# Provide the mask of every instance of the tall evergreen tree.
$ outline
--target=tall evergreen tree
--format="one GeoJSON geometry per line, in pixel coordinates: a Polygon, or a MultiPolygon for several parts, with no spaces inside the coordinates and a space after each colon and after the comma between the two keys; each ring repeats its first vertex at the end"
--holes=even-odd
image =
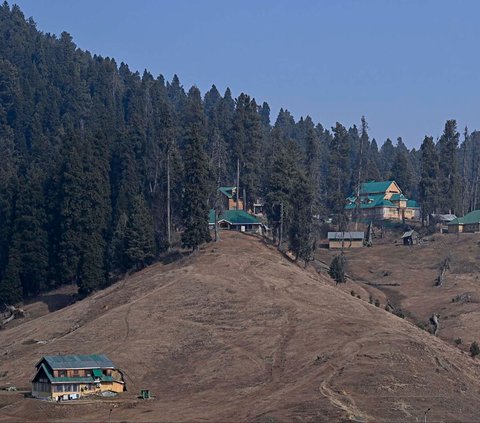
{"type": "Polygon", "coordinates": [[[182,235],[182,246],[196,250],[202,244],[211,240],[208,225],[208,211],[209,183],[210,173],[208,157],[205,151],[206,138],[205,129],[205,123],[200,93],[197,87],[192,87],[188,94],[185,111],[185,148],[183,157],[184,165],[184,194],[182,214],[184,225],[184,231],[182,235]]]}
{"type": "Polygon", "coordinates": [[[337,122],[336,126],[332,130],[334,134],[329,146],[329,171],[327,180],[328,194],[327,204],[330,210],[337,215],[343,213],[347,195],[349,194],[350,178],[350,161],[348,133],[344,126],[337,122]]]}
{"type": "Polygon", "coordinates": [[[443,212],[457,212],[460,208],[460,187],[457,152],[460,134],[457,131],[456,120],[448,120],[445,125],[443,133],[438,143],[440,157],[442,158],[439,164],[440,172],[440,193],[441,191],[439,206],[443,212]]]}
{"type": "Polygon", "coordinates": [[[421,152],[422,156],[421,161],[421,177],[419,189],[422,214],[422,222],[425,224],[428,220],[429,215],[435,212],[439,199],[439,188],[438,184],[439,170],[439,164],[438,155],[436,151],[434,142],[432,137],[425,136],[421,146],[421,152]]]}

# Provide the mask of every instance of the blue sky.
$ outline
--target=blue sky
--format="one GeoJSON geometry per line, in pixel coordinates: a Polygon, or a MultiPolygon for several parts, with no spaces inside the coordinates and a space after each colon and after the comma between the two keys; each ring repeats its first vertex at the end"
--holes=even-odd
{"type": "Polygon", "coordinates": [[[439,137],[446,119],[456,118],[461,132],[466,124],[471,131],[480,127],[480,56],[478,52],[480,37],[480,2],[475,0],[333,0],[327,1],[285,0],[169,0],[17,0],[25,15],[34,17],[39,30],[58,34],[65,30],[72,35],[78,47],[125,62],[133,69],[142,72],[146,67],[153,75],[163,74],[169,81],[176,72],[186,89],[195,83],[204,93],[214,83],[222,93],[228,85],[236,97],[243,91],[256,98],[257,102],[267,101],[271,107],[273,122],[281,106],[290,110],[296,119],[307,114],[326,127],[332,127],[337,120],[347,126],[360,123],[361,116],[366,115],[371,135],[381,144],[388,137],[395,141],[401,135],[408,147],[418,147],[426,134],[439,137]]]}

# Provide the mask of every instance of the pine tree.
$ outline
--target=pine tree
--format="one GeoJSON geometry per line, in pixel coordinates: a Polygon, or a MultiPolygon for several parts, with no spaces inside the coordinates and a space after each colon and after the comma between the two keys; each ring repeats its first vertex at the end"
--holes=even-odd
{"type": "Polygon", "coordinates": [[[125,254],[129,264],[128,267],[131,268],[141,269],[151,262],[154,257],[155,251],[155,243],[153,235],[153,221],[150,212],[142,195],[138,193],[132,200],[131,208],[125,232],[126,243],[125,254]]]}
{"type": "Polygon", "coordinates": [[[400,149],[397,149],[392,167],[391,168],[391,179],[395,180],[396,182],[402,190],[404,192],[408,194],[410,190],[411,186],[412,176],[411,171],[408,160],[408,157],[404,150],[400,149]]]}
{"type": "Polygon", "coordinates": [[[299,172],[293,188],[291,201],[292,205],[292,218],[289,231],[289,244],[291,251],[294,253],[296,261],[299,258],[305,261],[305,264],[312,260],[312,256],[314,249],[313,217],[312,208],[314,199],[313,190],[313,186],[306,176],[299,172]]]}
{"type": "Polygon", "coordinates": [[[329,146],[329,163],[327,183],[328,189],[328,195],[327,204],[330,210],[335,214],[343,214],[350,183],[350,167],[348,134],[344,126],[337,122],[336,127],[332,128],[334,135],[329,146]]]}
{"type": "Polygon", "coordinates": [[[334,257],[331,263],[329,270],[329,274],[336,283],[337,284],[346,282],[346,259],[343,253],[334,257]]]}
{"type": "Polygon", "coordinates": [[[208,164],[208,157],[205,151],[206,138],[205,129],[205,124],[199,89],[193,86],[188,93],[185,111],[185,148],[183,157],[184,165],[184,192],[182,213],[184,225],[184,231],[182,235],[182,243],[184,247],[196,250],[202,244],[211,240],[208,227],[208,206],[210,170],[208,164]]]}
{"type": "Polygon", "coordinates": [[[48,249],[48,235],[46,230],[47,222],[45,209],[44,188],[44,175],[36,163],[33,163],[26,176],[21,182],[16,208],[13,234],[6,273],[12,278],[19,278],[13,284],[22,286],[23,296],[29,296],[36,295],[47,287],[47,275],[49,262],[48,249]]]}
{"type": "Polygon", "coordinates": [[[442,159],[439,164],[440,172],[440,189],[441,191],[439,207],[442,211],[454,213],[460,209],[460,190],[457,154],[459,139],[459,135],[455,120],[448,120],[445,125],[444,131],[438,143],[439,149],[439,154],[442,159]]]}
{"type": "Polygon", "coordinates": [[[421,178],[419,186],[420,200],[422,211],[422,222],[425,223],[428,219],[429,215],[435,212],[439,200],[438,193],[439,161],[434,142],[432,137],[425,136],[424,140],[421,146],[421,152],[422,156],[421,161],[421,178]]]}

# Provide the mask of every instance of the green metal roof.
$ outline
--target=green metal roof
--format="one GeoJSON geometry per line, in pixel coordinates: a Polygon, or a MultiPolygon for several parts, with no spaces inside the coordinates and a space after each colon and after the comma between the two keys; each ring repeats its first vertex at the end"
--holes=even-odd
{"type": "Polygon", "coordinates": [[[233,190],[237,189],[236,188],[235,186],[231,187],[221,187],[220,186],[219,191],[230,199],[233,198],[233,190]]]}
{"type": "Polygon", "coordinates": [[[96,379],[100,379],[102,381],[106,382],[110,382],[114,381],[113,377],[104,375],[100,370],[96,369],[92,370],[95,377],[91,376],[81,377],[54,377],[46,365],[42,363],[37,372],[38,373],[42,369],[51,383],[94,383],[96,379]]]}
{"type": "Polygon", "coordinates": [[[457,218],[448,223],[448,225],[469,224],[480,223],[480,210],[476,210],[469,213],[463,217],[461,218],[457,218]]]}
{"type": "Polygon", "coordinates": [[[400,193],[401,194],[396,193],[391,196],[390,201],[394,201],[407,200],[407,199],[404,195],[400,193]]]}
{"type": "Polygon", "coordinates": [[[64,355],[44,356],[40,362],[45,360],[52,369],[83,369],[106,368],[113,368],[115,367],[112,361],[105,355],[99,355],[95,354],[93,355],[64,355]]]}
{"type": "Polygon", "coordinates": [[[378,181],[374,181],[370,182],[362,183],[360,191],[361,194],[370,194],[385,193],[389,187],[394,181],[384,181],[376,182],[378,181]]]}
{"type": "MultiPolygon", "coordinates": [[[[260,220],[256,217],[242,210],[228,210],[223,212],[222,212],[218,218],[218,221],[226,221],[231,224],[238,225],[261,224],[260,220]]],[[[212,208],[209,212],[209,224],[215,224],[215,213],[212,208]]]]}
{"type": "Polygon", "coordinates": [[[407,207],[410,208],[418,208],[420,207],[416,201],[417,200],[407,200],[407,207]]]}
{"type": "MultiPolygon", "coordinates": [[[[384,194],[377,194],[375,195],[370,195],[361,197],[362,201],[360,207],[362,209],[366,209],[378,207],[396,207],[392,202],[388,200],[384,200],[384,194]]],[[[355,209],[356,205],[354,200],[353,203],[347,204],[346,209],[355,209]]]]}

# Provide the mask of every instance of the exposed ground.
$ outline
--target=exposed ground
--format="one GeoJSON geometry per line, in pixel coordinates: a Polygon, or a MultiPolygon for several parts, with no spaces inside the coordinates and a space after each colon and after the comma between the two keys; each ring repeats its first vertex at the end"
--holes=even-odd
{"type": "MultiPolygon", "coordinates": [[[[404,312],[409,320],[428,329],[429,318],[435,313],[440,315],[440,330],[437,336],[452,344],[461,339],[459,347],[467,352],[472,341],[480,341],[480,234],[437,234],[426,237],[420,245],[408,247],[403,245],[400,238],[391,234],[387,239],[374,241],[374,247],[345,251],[348,262],[348,272],[352,279],[342,288],[349,292],[353,290],[363,298],[368,300],[370,296],[379,300],[382,309],[388,302],[404,312]],[[435,285],[445,258],[450,259],[450,269],[446,273],[442,287],[435,285]]],[[[327,265],[338,251],[318,250],[317,257],[327,265]]]]}
{"type": "MultiPolygon", "coordinates": [[[[57,404],[26,398],[20,393],[0,392],[0,421],[109,421],[119,421],[258,421],[262,422],[305,421],[395,421],[422,422],[426,409],[431,408],[428,421],[478,422],[480,406],[480,366],[462,350],[369,303],[367,293],[359,284],[335,287],[324,274],[302,269],[256,238],[225,232],[220,243],[208,245],[196,254],[167,265],[157,264],[79,302],[0,331],[0,386],[11,385],[28,389],[35,363],[44,354],[105,353],[125,372],[128,391],[116,400],[57,404]],[[136,399],[140,389],[150,389],[156,398],[147,402],[136,399]],[[362,300],[349,294],[352,288],[363,294],[362,300]]],[[[350,254],[351,262],[363,263],[365,270],[358,270],[358,278],[383,269],[383,264],[374,264],[382,257],[375,247],[350,254]]],[[[430,276],[419,271],[412,282],[425,287],[415,293],[418,316],[428,316],[431,307],[439,307],[423,296],[432,290],[430,276]]],[[[410,259],[405,267],[416,269],[414,249],[386,246],[410,259]]],[[[393,269],[391,275],[381,279],[399,280],[402,271],[393,269]]],[[[395,294],[401,303],[406,290],[395,294]]],[[[377,281],[381,273],[372,273],[377,281]]],[[[464,283],[459,274],[457,284],[464,283]]],[[[328,260],[330,252],[322,252],[328,260]]],[[[450,289],[447,281],[444,290],[450,289]]]]}

